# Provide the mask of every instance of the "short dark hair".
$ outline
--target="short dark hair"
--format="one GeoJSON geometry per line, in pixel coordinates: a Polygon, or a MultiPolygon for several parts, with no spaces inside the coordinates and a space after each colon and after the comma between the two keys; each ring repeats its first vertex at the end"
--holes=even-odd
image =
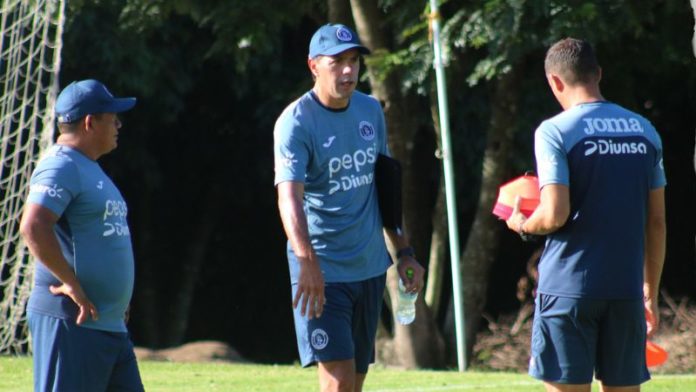
{"type": "Polygon", "coordinates": [[[77,132],[78,128],[79,128],[79,124],[84,117],[81,118],[76,120],[68,123],[58,123],[57,126],[59,130],[59,133],[64,134],[77,132]]]}
{"type": "Polygon", "coordinates": [[[558,74],[568,85],[584,84],[597,82],[600,74],[600,70],[595,53],[591,45],[586,41],[580,39],[570,38],[565,38],[555,43],[547,52],[544,65],[546,74],[553,73],[558,74]]]}

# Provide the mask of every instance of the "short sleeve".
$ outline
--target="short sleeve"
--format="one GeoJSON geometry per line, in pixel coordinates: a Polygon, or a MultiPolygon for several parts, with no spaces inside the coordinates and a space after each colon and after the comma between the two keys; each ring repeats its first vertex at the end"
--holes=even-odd
{"type": "Polygon", "coordinates": [[[71,161],[62,157],[54,156],[49,156],[40,161],[37,167],[32,175],[27,203],[35,203],[47,208],[60,217],[72,200],[78,194],[80,187],[79,174],[76,165],[71,161]]]}
{"type": "Polygon", "coordinates": [[[540,188],[549,184],[556,184],[569,185],[569,171],[567,157],[560,131],[546,120],[537,129],[535,133],[535,151],[537,168],[537,172],[540,188]]]}
{"type": "Polygon", "coordinates": [[[277,185],[282,182],[288,181],[305,182],[305,180],[311,149],[311,144],[308,133],[301,125],[299,121],[293,114],[293,110],[286,110],[281,115],[276,122],[274,130],[274,159],[275,173],[274,184],[277,185]]]}
{"type": "Polygon", "coordinates": [[[667,182],[664,168],[663,159],[663,151],[661,139],[658,133],[655,131],[655,135],[654,146],[656,150],[655,163],[654,161],[653,167],[651,185],[651,189],[655,189],[660,188],[665,186],[667,182]]]}

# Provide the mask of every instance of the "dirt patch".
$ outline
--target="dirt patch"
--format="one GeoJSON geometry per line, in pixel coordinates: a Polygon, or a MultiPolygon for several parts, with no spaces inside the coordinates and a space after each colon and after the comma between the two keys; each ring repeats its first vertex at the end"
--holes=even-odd
{"type": "MultiPolygon", "coordinates": [[[[497,321],[489,318],[488,329],[478,335],[471,364],[475,368],[485,370],[513,371],[526,372],[530,353],[529,352],[531,329],[531,312],[524,313],[522,310],[520,315],[511,315],[501,316],[497,321]]],[[[668,360],[664,365],[650,369],[652,373],[659,374],[664,373],[675,374],[696,373],[696,305],[690,305],[688,299],[684,298],[678,303],[664,293],[661,298],[666,304],[660,309],[661,323],[658,332],[651,340],[666,349],[669,354],[668,360]]]]}
{"type": "Polygon", "coordinates": [[[248,361],[241,356],[235,349],[223,342],[215,341],[200,341],[186,344],[173,348],[159,350],[155,350],[139,347],[135,348],[136,357],[140,360],[153,360],[177,362],[232,362],[243,363],[248,361]]]}

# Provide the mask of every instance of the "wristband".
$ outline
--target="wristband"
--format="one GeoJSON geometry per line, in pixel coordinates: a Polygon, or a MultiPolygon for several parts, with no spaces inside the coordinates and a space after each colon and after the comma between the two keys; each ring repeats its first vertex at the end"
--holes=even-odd
{"type": "Polygon", "coordinates": [[[517,230],[520,235],[524,235],[528,234],[524,232],[523,226],[526,221],[526,219],[522,219],[518,225],[518,230],[517,230]]]}
{"type": "Polygon", "coordinates": [[[523,226],[527,219],[523,219],[518,226],[518,232],[520,236],[523,241],[527,242],[531,241],[535,239],[535,236],[531,234],[526,233],[523,229],[523,226]]]}
{"type": "Polygon", "coordinates": [[[413,257],[415,256],[415,252],[413,248],[414,247],[408,246],[397,251],[397,259],[401,259],[402,257],[407,256],[413,257]]]}

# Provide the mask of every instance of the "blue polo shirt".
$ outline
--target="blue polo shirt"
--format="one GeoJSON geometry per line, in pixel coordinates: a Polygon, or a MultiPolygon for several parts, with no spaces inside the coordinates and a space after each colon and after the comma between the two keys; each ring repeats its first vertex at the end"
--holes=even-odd
{"type": "MultiPolygon", "coordinates": [[[[307,219],[310,241],[318,257],[326,282],[350,282],[364,280],[383,274],[392,263],[385,244],[374,179],[375,164],[378,154],[387,154],[385,123],[381,105],[373,98],[357,91],[353,93],[347,108],[340,110],[333,110],[322,105],[311,91],[288,106],[277,120],[274,131],[275,185],[287,181],[300,182],[304,184],[303,206],[307,219]]],[[[299,266],[292,248],[288,242],[287,249],[291,279],[294,284],[299,276],[299,266]]]]}
{"type": "MultiPolygon", "coordinates": [[[[96,161],[67,146],[54,145],[38,164],[32,175],[27,203],[36,203],[50,210],[60,217],[54,229],[64,257],[73,269],[86,294],[98,310],[99,320],[95,321],[90,318],[81,326],[95,329],[116,332],[126,332],[124,315],[131,298],[134,281],[134,261],[129,228],[127,222],[127,206],[121,194],[96,161]]],[[[50,293],[49,286],[61,284],[40,261],[35,264],[34,285],[28,304],[28,310],[61,318],[76,318],[78,309],[71,299],[65,296],[56,296],[50,293]]]]}
{"type": "Polygon", "coordinates": [[[648,197],[651,190],[665,186],[666,182],[662,159],[662,145],[659,135],[648,120],[613,103],[603,101],[577,105],[541,123],[535,134],[535,148],[540,187],[550,184],[561,184],[570,187],[570,214],[567,222],[561,229],[547,236],[546,245],[539,264],[539,292],[552,295],[601,299],[640,299],[643,295],[644,242],[648,197]]]}

